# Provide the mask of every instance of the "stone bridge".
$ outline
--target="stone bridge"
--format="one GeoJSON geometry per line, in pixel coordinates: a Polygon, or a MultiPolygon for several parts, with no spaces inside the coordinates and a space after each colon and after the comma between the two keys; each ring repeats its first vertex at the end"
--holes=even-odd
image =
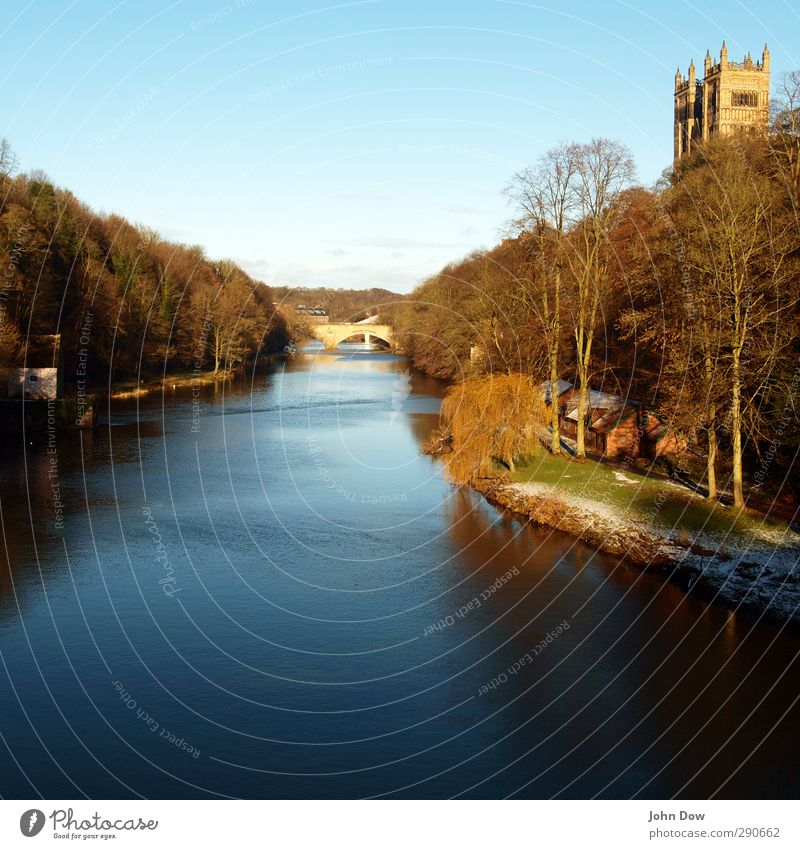
{"type": "Polygon", "coordinates": [[[325,345],[326,349],[333,350],[342,342],[351,337],[363,334],[365,343],[370,343],[374,337],[379,339],[394,347],[393,329],[391,325],[385,324],[357,323],[342,323],[340,324],[316,324],[309,327],[310,333],[325,345]]]}

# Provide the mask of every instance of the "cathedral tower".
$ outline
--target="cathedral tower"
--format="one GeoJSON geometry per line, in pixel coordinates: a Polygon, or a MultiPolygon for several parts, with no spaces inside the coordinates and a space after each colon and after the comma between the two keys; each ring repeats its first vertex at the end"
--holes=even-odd
{"type": "Polygon", "coordinates": [[[770,54],[766,44],[760,62],[754,62],[749,52],[742,63],[729,62],[727,44],[723,41],[718,63],[707,51],[704,63],[703,80],[697,80],[694,62],[690,63],[688,77],[683,77],[679,68],[675,78],[674,113],[674,156],[676,160],[692,152],[694,146],[717,134],[726,135],[741,131],[767,130],[769,116],[770,54]]]}

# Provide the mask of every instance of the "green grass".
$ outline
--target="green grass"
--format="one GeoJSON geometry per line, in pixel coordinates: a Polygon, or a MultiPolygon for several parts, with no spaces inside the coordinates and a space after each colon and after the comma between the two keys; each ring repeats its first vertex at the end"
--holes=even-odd
{"type": "Polygon", "coordinates": [[[625,520],[675,530],[685,530],[691,538],[699,531],[745,538],[750,541],[758,530],[786,530],[786,523],[751,513],[737,513],[733,508],[711,503],[688,490],[656,476],[648,477],[632,466],[622,468],[591,461],[580,462],[570,458],[559,458],[548,454],[517,465],[517,471],[509,475],[511,482],[548,484],[564,494],[598,502],[614,509],[625,520]],[[620,473],[631,482],[618,479],[620,473]]]}

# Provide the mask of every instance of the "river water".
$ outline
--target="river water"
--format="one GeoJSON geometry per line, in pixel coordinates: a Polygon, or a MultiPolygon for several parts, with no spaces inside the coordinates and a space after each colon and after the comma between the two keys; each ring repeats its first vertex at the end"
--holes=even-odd
{"type": "Polygon", "coordinates": [[[13,798],[262,797],[795,797],[800,789],[798,638],[773,626],[747,621],[561,535],[532,529],[445,482],[440,463],[419,453],[420,443],[435,425],[442,385],[410,372],[402,357],[345,348],[336,353],[312,352],[234,383],[116,403],[93,434],[59,433],[55,443],[34,439],[24,454],[2,458],[3,563],[0,572],[0,795],[13,798]]]}

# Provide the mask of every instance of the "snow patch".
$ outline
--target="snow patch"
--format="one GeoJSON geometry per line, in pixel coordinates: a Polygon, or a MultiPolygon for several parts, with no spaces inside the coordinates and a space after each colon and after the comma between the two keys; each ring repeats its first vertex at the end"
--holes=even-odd
{"type": "MultiPolygon", "coordinates": [[[[690,532],[677,528],[667,528],[653,523],[653,516],[645,522],[625,515],[621,508],[603,502],[576,496],[552,485],[529,482],[508,485],[502,488],[524,496],[556,499],[568,506],[571,512],[609,537],[620,535],[634,538],[643,531],[661,541],[659,552],[675,566],[690,572],[689,587],[700,583],[718,599],[733,607],[743,606],[752,610],[765,611],[775,619],[800,621],[800,534],[788,528],[762,525],[752,530],[749,539],[740,532],[735,535],[705,532],[690,532]]],[[[614,475],[624,477],[621,472],[614,475]]]]}

